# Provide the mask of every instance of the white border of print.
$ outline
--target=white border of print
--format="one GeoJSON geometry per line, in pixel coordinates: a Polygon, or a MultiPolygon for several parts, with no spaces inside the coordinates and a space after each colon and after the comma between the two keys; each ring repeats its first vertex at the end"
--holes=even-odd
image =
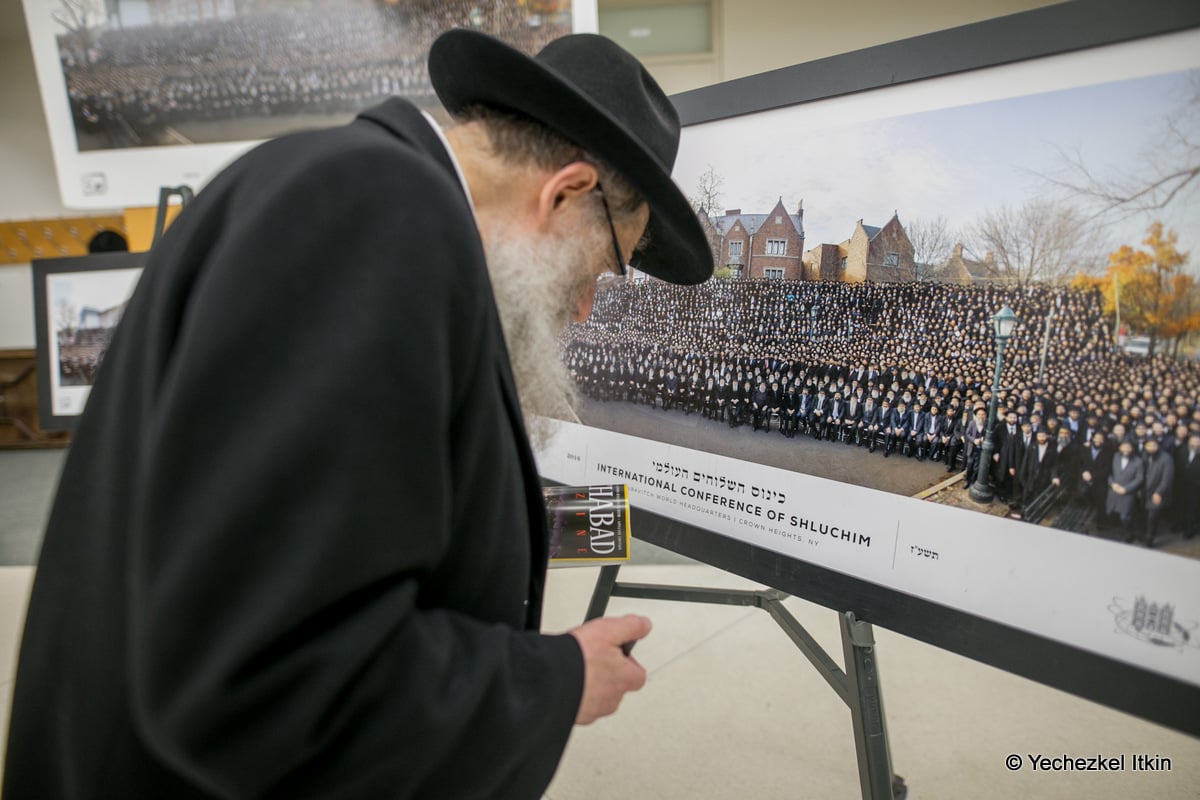
{"type": "MultiPolygon", "coordinates": [[[[79,152],[77,145],[56,44],[56,32],[51,13],[59,0],[22,0],[55,164],[60,196],[65,207],[76,209],[106,209],[157,205],[160,187],[186,185],[197,191],[223,167],[257,143],[252,141],[199,145],[79,152]]],[[[597,0],[572,0],[573,31],[595,33],[598,29],[597,0]]]]}
{"type": "Polygon", "coordinates": [[[789,557],[1059,641],[1200,686],[1200,561],[863,488],[804,474],[570,423],[556,423],[556,434],[536,455],[540,474],[567,485],[626,482],[631,505],[789,557]],[[1115,623],[1111,607],[1117,597],[1131,606],[1138,596],[1166,599],[1174,608],[1174,619],[1190,633],[1186,644],[1168,648],[1132,637],[1115,623]]]}

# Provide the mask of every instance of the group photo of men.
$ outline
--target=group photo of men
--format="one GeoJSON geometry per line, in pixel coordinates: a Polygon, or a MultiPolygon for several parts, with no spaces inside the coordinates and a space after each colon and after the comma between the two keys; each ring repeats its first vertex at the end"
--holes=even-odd
{"type": "MultiPolygon", "coordinates": [[[[778,437],[795,451],[790,469],[824,475],[824,465],[845,450],[876,475],[923,469],[926,484],[947,483],[964,490],[982,477],[1014,518],[1156,546],[1168,532],[1177,539],[1194,536],[1200,509],[1200,365],[1194,360],[1129,355],[1118,351],[1098,291],[1062,287],[909,283],[844,283],[762,279],[713,281],[691,288],[652,281],[614,284],[599,292],[590,320],[567,331],[563,358],[587,404],[621,403],[701,420],[705,446],[721,448],[717,430],[778,437]],[[982,464],[996,351],[990,318],[1007,305],[1020,320],[1005,351],[989,463],[982,464]]],[[[749,450],[781,447],[763,437],[749,450]]],[[[889,490],[888,481],[877,479],[867,485],[889,490]]]]}
{"type": "Polygon", "coordinates": [[[373,0],[330,0],[309,4],[274,2],[196,4],[158,0],[148,3],[109,3],[105,20],[80,12],[56,14],[59,55],[80,150],[250,140],[279,134],[298,125],[322,126],[345,120],[361,110],[394,95],[434,109],[438,106],[425,64],[429,47],[440,32],[460,26],[488,32],[527,52],[535,52],[552,39],[571,32],[569,4],[507,1],[484,4],[462,0],[386,3],[373,0]],[[532,6],[546,6],[552,13],[542,13],[532,6]]]}

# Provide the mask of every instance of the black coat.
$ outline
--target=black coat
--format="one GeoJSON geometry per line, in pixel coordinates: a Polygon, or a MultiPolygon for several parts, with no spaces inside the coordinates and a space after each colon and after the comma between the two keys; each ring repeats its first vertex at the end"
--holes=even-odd
{"type": "Polygon", "coordinates": [[[844,424],[858,424],[861,420],[863,416],[863,403],[857,401],[852,399],[846,402],[845,409],[842,420],[844,424]]]}
{"type": "Polygon", "coordinates": [[[865,402],[862,407],[862,412],[860,421],[862,427],[880,426],[881,407],[877,404],[868,407],[865,402]]]}
{"type": "Polygon", "coordinates": [[[1040,452],[1038,443],[1035,439],[1024,452],[1018,474],[1023,492],[1027,500],[1044,490],[1056,476],[1055,467],[1058,455],[1054,442],[1047,442],[1044,452],[1039,459],[1040,452]]]}
{"type": "Polygon", "coordinates": [[[66,462],[37,570],[17,674],[3,796],[8,800],[61,798],[319,797],[324,798],[541,797],[571,730],[582,689],[582,657],[574,637],[537,634],[547,542],[540,488],[523,428],[474,219],[443,145],[413,106],[393,99],[342,128],[289,136],[267,143],[231,165],[193,200],[154,250],[105,360],[66,462]]]}
{"type": "Polygon", "coordinates": [[[1160,450],[1152,458],[1148,454],[1145,458],[1144,503],[1147,506],[1161,507],[1170,504],[1172,488],[1175,478],[1175,464],[1170,455],[1160,450]],[[1151,497],[1156,494],[1161,498],[1160,503],[1154,504],[1151,497]]]}
{"type": "Polygon", "coordinates": [[[1108,478],[1113,464],[1113,452],[1107,442],[1103,446],[1097,449],[1094,454],[1091,443],[1081,446],[1078,452],[1078,460],[1077,469],[1081,490],[1087,493],[1096,504],[1102,503],[1107,491],[1108,478]],[[1083,478],[1083,472],[1089,473],[1090,479],[1083,478]]]}
{"type": "Polygon", "coordinates": [[[1175,453],[1175,460],[1176,464],[1175,475],[1181,497],[1193,501],[1200,495],[1200,455],[1188,461],[1189,450],[1185,442],[1175,453]]]}
{"type": "MultiPolygon", "coordinates": [[[[1025,443],[1023,431],[1018,427],[1015,434],[1009,435],[1006,425],[1000,425],[994,431],[994,437],[999,440],[995,445],[999,458],[997,462],[997,468],[1002,475],[1009,475],[1009,470],[1013,470],[1013,476],[1019,480],[1019,474],[1027,447],[1025,443]]],[[[1030,441],[1031,446],[1036,443],[1036,439],[1031,436],[1030,441]]]]}
{"type": "Polygon", "coordinates": [[[939,441],[946,429],[946,418],[940,414],[926,414],[922,419],[918,433],[920,438],[927,441],[939,441]]]}

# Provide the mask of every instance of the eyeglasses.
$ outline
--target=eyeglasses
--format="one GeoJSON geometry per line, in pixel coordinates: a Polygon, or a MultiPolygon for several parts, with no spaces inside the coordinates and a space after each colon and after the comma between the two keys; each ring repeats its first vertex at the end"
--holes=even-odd
{"type": "Polygon", "coordinates": [[[615,258],[617,266],[617,274],[622,277],[626,277],[626,266],[622,256],[618,239],[615,230],[611,214],[602,186],[597,182],[595,190],[600,195],[610,231],[615,258]]]}

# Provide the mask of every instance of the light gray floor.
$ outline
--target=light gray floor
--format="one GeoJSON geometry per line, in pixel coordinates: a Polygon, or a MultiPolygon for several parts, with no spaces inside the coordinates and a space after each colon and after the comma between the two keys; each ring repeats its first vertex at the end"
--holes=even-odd
{"type": "MultiPolygon", "coordinates": [[[[608,613],[637,612],[651,617],[655,628],[633,653],[650,672],[646,687],[626,699],[617,715],[574,731],[561,767],[547,793],[548,800],[595,800],[605,798],[794,800],[861,797],[848,710],[767,613],[757,609],[613,598],[608,613]]],[[[876,651],[894,768],[908,783],[910,800],[1000,800],[1029,799],[1194,800],[1200,796],[1200,741],[876,627],[876,651]],[[1048,772],[1031,770],[1028,755],[1051,757],[1126,756],[1124,772],[1048,772]],[[1134,753],[1170,757],[1170,772],[1132,771],[1134,753]],[[1004,761],[1019,754],[1021,769],[1011,772],[1004,761]]],[[[596,568],[552,571],[547,596],[546,627],[553,631],[575,625],[585,610],[596,568]]],[[[645,566],[622,569],[622,581],[750,588],[749,582],[707,566],[645,566]]],[[[842,663],[837,614],[793,597],[785,605],[836,661],[842,663]]]]}
{"type": "MultiPolygon", "coordinates": [[[[645,799],[649,800],[859,798],[857,768],[848,710],[766,613],[757,609],[613,598],[608,613],[638,612],[652,618],[655,629],[634,653],[650,673],[645,689],[628,697],[617,715],[574,731],[560,769],[545,796],[551,800],[645,799]]],[[[895,770],[907,779],[910,800],[1048,798],[1195,800],[1200,797],[1200,741],[876,627],[877,655],[895,770]],[[1126,757],[1122,772],[1051,772],[1031,770],[1028,756],[1126,757]],[[1170,771],[1133,771],[1134,753],[1170,758],[1170,771]],[[1023,765],[1014,773],[1004,763],[1014,753],[1023,765]]],[[[41,533],[64,451],[0,451],[0,742],[6,730],[18,638],[41,533]]],[[[727,588],[751,588],[745,580],[635,540],[630,565],[621,569],[622,581],[727,588]]],[[[599,569],[591,566],[551,570],[544,617],[546,631],[564,631],[581,622],[599,569]]],[[[837,617],[832,611],[792,598],[787,607],[837,662],[842,662],[837,617]]]]}
{"type": "Polygon", "coordinates": [[[27,566],[35,564],[51,502],[65,455],[66,450],[0,450],[0,566],[27,566]]]}
{"type": "MultiPolygon", "coordinates": [[[[756,609],[613,598],[609,612],[648,614],[655,628],[634,653],[650,674],[645,688],[627,697],[617,715],[574,731],[557,774],[546,793],[547,800],[823,800],[861,797],[848,710],[766,613],[756,609]]],[[[1194,800],[1200,796],[1200,742],[876,627],[876,650],[895,770],[907,780],[910,800],[1194,800]],[[1031,770],[1027,755],[1126,758],[1124,772],[1048,772],[1031,770]],[[1132,755],[1140,753],[1172,759],[1170,772],[1132,771],[1132,755]],[[1004,766],[1010,754],[1023,761],[1018,772],[1004,766]]],[[[19,629],[34,568],[0,566],[0,741],[6,730],[19,629]]],[[[548,631],[568,630],[582,619],[597,573],[597,567],[553,569],[549,579],[544,620],[548,631]]],[[[727,588],[750,588],[744,580],[704,565],[647,565],[622,568],[622,580],[727,588]]],[[[840,664],[837,615],[793,597],[786,606],[840,664]]]]}

